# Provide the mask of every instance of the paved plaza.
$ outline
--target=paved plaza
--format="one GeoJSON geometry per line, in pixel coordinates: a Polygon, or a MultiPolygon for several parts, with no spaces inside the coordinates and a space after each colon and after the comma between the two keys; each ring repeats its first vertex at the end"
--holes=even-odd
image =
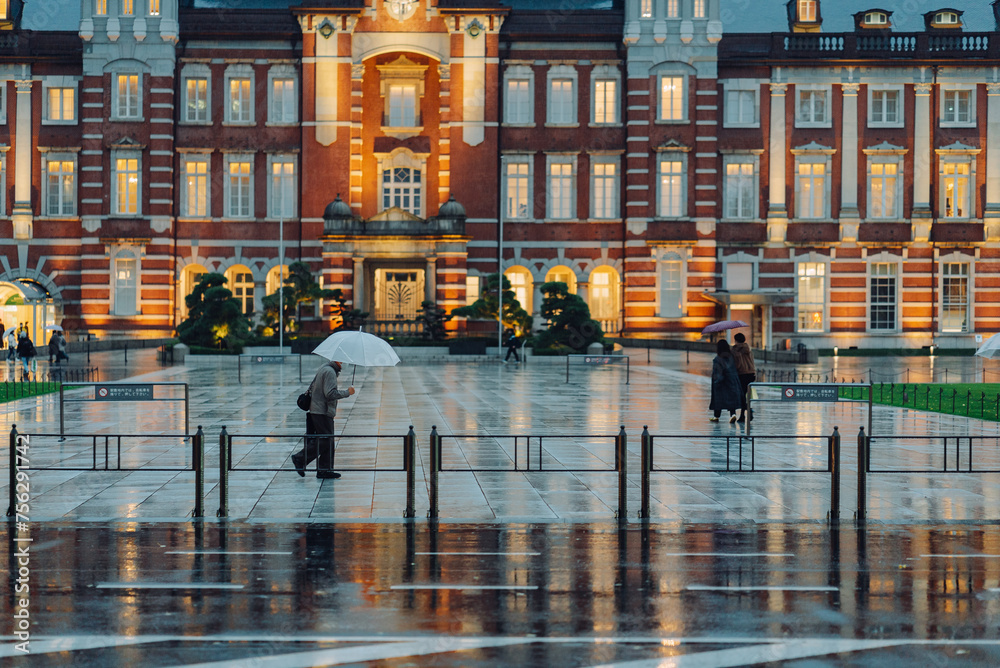
{"type": "MultiPolygon", "coordinates": [[[[301,383],[298,365],[245,365],[238,371],[235,360],[160,367],[152,360],[153,351],[135,351],[126,367],[119,351],[94,361],[134,383],[188,383],[191,431],[202,425],[206,443],[205,515],[211,519],[219,508],[219,434],[224,425],[233,440],[228,512],[231,520],[399,520],[406,504],[402,438],[413,424],[417,439],[416,517],[428,514],[429,438],[433,426],[442,437],[439,514],[446,521],[603,521],[613,519],[618,507],[618,477],[614,470],[614,436],[623,425],[628,439],[629,519],[635,519],[639,507],[640,435],[645,425],[654,438],[650,515],[658,521],[743,522],[825,520],[831,507],[826,438],[837,425],[842,435],[841,517],[851,519],[857,508],[857,433],[868,421],[866,403],[760,403],[750,432],[757,437],[752,450],[745,425],[708,422],[710,355],[632,349],[630,368],[572,364],[567,384],[565,362],[535,359],[525,365],[411,360],[395,368],[357,369],[355,396],[341,402],[336,423],[338,481],[296,476],[289,457],[302,446],[304,415],[293,403],[310,379],[316,358],[305,357],[301,383]],[[789,473],[749,472],[757,470],[794,470],[789,473]]],[[[181,386],[161,386],[155,402],[94,402],[94,387],[65,392],[64,441],[60,441],[58,394],[7,403],[6,420],[31,437],[32,484],[32,508],[37,519],[184,521],[194,510],[194,476],[191,467],[191,443],[185,440],[181,386]],[[66,471],[59,468],[88,468],[137,470],[66,471]]],[[[987,473],[874,474],[868,482],[870,522],[949,521],[996,519],[1000,505],[1000,479],[987,473]]],[[[873,466],[885,470],[940,470],[946,458],[939,439],[892,440],[889,436],[978,435],[972,453],[976,468],[1000,469],[1000,427],[995,423],[876,405],[873,415],[873,466]]],[[[850,376],[872,366],[872,360],[824,360],[828,372],[850,376]]],[[[971,358],[943,358],[954,375],[984,373],[971,358]]],[[[904,363],[916,380],[929,374],[931,361],[912,357],[904,363]]],[[[952,445],[947,462],[969,463],[965,445],[957,456],[952,445]]],[[[349,385],[354,369],[348,365],[340,381],[349,385]]]]}

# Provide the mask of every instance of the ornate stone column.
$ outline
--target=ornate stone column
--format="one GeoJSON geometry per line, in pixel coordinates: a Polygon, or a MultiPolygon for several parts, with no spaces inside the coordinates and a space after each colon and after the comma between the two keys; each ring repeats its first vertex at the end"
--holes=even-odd
{"type": "Polygon", "coordinates": [[[786,104],[787,84],[781,83],[770,83],[770,121],[768,153],[769,157],[768,195],[769,202],[767,218],[788,218],[788,213],[785,198],[785,191],[786,171],[785,167],[786,149],[786,140],[785,136],[786,128],[786,104]]]}
{"type": "Polygon", "coordinates": [[[987,83],[987,103],[986,152],[986,189],[984,218],[992,220],[986,220],[987,238],[991,241],[1000,241],[1000,82],[987,83]]]}
{"type": "Polygon", "coordinates": [[[436,273],[436,257],[429,257],[426,259],[425,282],[425,293],[424,300],[437,304],[436,295],[437,280],[436,273]]]}
{"type": "Polygon", "coordinates": [[[930,99],[933,83],[916,83],[915,88],[914,136],[914,161],[913,218],[932,218],[932,213],[930,207],[930,180],[933,163],[931,140],[931,120],[930,99]]]}
{"type": "Polygon", "coordinates": [[[364,289],[364,259],[360,257],[353,257],[353,298],[352,302],[353,308],[357,309],[364,310],[364,302],[365,298],[364,289]]]}
{"type": "Polygon", "coordinates": [[[840,218],[859,219],[858,203],[858,95],[861,84],[853,83],[842,83],[841,87],[843,98],[842,130],[841,197],[840,218]]]}
{"type": "Polygon", "coordinates": [[[15,84],[16,94],[16,118],[14,142],[15,146],[15,168],[14,199],[12,210],[12,219],[15,239],[32,239],[32,224],[31,193],[32,181],[32,109],[31,98],[32,80],[17,80],[15,84]]]}

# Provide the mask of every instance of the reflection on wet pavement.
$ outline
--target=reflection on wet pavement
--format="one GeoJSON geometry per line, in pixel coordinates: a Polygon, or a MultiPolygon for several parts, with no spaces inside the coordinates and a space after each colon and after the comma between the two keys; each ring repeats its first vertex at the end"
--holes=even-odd
{"type": "MultiPolygon", "coordinates": [[[[672,656],[700,666],[730,666],[809,659],[816,665],[898,665],[911,660],[937,665],[997,665],[1000,660],[997,614],[1000,603],[1000,539],[992,528],[968,526],[828,530],[822,525],[655,524],[620,529],[614,524],[510,524],[506,526],[422,523],[260,524],[206,525],[198,524],[56,524],[33,528],[33,661],[17,655],[9,644],[0,648],[3,665],[98,666],[243,665],[250,657],[270,657],[269,666],[352,665],[428,665],[647,666],[672,656]]],[[[7,595],[0,614],[10,620],[14,596],[7,595]]],[[[3,542],[6,564],[12,559],[7,535],[3,542]]]]}

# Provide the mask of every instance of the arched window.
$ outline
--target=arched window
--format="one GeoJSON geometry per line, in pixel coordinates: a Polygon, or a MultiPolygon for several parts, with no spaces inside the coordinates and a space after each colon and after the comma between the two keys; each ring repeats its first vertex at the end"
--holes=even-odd
{"type": "Polygon", "coordinates": [[[424,217],[423,177],[425,161],[406,149],[399,149],[380,160],[381,181],[380,179],[382,209],[399,208],[418,217],[424,217]]]}
{"type": "Polygon", "coordinates": [[[598,267],[591,272],[589,284],[589,306],[592,318],[603,323],[607,321],[617,321],[620,315],[620,280],[618,272],[612,267],[607,265],[598,267]]]}
{"type": "Polygon", "coordinates": [[[529,314],[533,312],[532,307],[532,300],[534,288],[531,274],[526,268],[518,266],[507,269],[505,275],[510,284],[510,287],[521,306],[529,314]]]}
{"type": "Polygon", "coordinates": [[[280,267],[278,266],[273,267],[268,273],[266,279],[266,294],[270,295],[278,292],[282,280],[288,277],[289,273],[287,264],[280,267]]]}
{"type": "Polygon", "coordinates": [[[233,297],[237,299],[240,303],[242,312],[246,315],[252,315],[255,309],[254,302],[254,282],[252,273],[246,266],[240,265],[236,265],[226,271],[227,282],[226,287],[233,293],[233,297]]]}
{"type": "Polygon", "coordinates": [[[545,282],[561,282],[566,283],[569,293],[576,294],[577,290],[577,284],[576,277],[573,271],[568,267],[561,265],[549,270],[546,275],[545,282]]]}
{"type": "Polygon", "coordinates": [[[865,25],[873,27],[887,25],[888,21],[887,15],[883,12],[873,11],[865,14],[864,21],[865,25]]]}

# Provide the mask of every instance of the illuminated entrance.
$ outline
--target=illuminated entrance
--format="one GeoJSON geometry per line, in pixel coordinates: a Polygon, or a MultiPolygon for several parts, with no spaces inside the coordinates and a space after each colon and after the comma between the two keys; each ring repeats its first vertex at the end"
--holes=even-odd
{"type": "Polygon", "coordinates": [[[55,304],[48,292],[40,283],[26,279],[17,279],[7,282],[0,282],[0,320],[5,330],[25,323],[32,341],[38,346],[44,343],[48,333],[44,328],[48,325],[58,324],[55,304]]]}

